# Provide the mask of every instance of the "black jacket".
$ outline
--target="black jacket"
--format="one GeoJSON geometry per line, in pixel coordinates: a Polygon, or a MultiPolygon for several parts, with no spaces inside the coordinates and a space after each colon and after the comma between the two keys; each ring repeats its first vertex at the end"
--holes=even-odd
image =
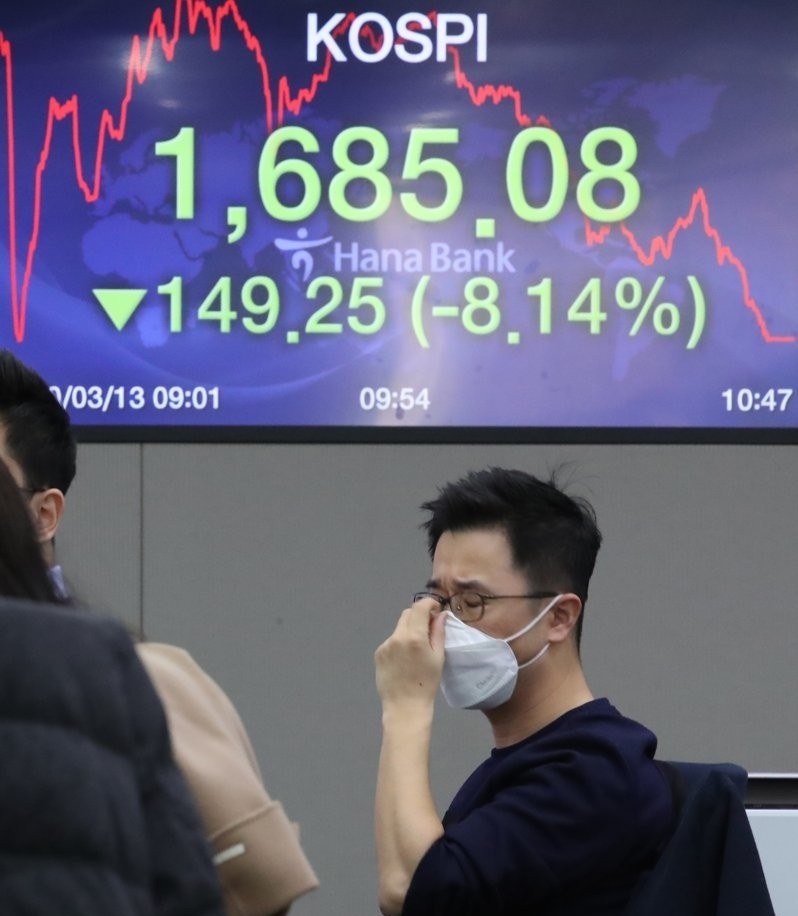
{"type": "Polygon", "coordinates": [[[222,916],[223,910],[214,867],[188,791],[172,759],[166,722],[161,705],[125,631],[118,623],[70,610],[29,603],[0,601],[0,912],[6,916],[222,916]]]}
{"type": "Polygon", "coordinates": [[[626,911],[624,916],[775,916],[756,844],[740,794],[727,775],[715,770],[702,777],[687,795],[678,817],[674,832],[652,872],[644,881],[626,911]]]}

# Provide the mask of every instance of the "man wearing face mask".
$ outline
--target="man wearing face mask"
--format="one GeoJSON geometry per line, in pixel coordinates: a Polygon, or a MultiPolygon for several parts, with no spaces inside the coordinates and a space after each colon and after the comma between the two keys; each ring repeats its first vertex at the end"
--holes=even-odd
{"type": "Polygon", "coordinates": [[[653,864],[672,826],[673,808],[669,786],[653,760],[657,739],[647,728],[621,715],[606,699],[592,697],[579,657],[582,615],[601,538],[591,506],[524,472],[491,467],[444,486],[437,497],[421,507],[431,514],[425,524],[432,561],[432,576],[375,655],[378,690],[382,701],[383,738],[377,782],[375,822],[381,912],[387,916],[531,916],[618,916],[639,879],[653,864]],[[450,706],[482,710],[490,722],[495,747],[459,790],[442,820],[435,809],[429,782],[429,750],[434,701],[439,687],[450,706]]]}

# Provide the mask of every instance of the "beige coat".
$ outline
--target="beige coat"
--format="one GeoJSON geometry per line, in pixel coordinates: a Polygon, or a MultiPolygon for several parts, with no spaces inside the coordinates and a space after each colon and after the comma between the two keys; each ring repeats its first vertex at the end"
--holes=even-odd
{"type": "Polygon", "coordinates": [[[173,646],[147,642],[138,644],[138,651],[165,708],[175,757],[192,791],[212,846],[229,916],[268,916],[286,910],[295,898],[319,885],[317,879],[300,846],[297,826],[289,821],[280,803],[270,798],[263,785],[254,752],[239,715],[221,688],[203,671],[186,651],[173,646]]]}

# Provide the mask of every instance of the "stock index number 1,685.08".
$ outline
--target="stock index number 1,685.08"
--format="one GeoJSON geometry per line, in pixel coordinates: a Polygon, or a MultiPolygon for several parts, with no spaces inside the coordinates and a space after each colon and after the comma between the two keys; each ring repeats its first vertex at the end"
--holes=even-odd
{"type": "MultiPolygon", "coordinates": [[[[572,169],[562,137],[550,127],[539,125],[523,128],[510,143],[505,162],[505,189],[511,208],[520,219],[532,223],[548,222],[558,216],[566,202],[572,169]],[[549,158],[551,178],[547,199],[532,202],[524,181],[526,158],[536,150],[549,158]]],[[[330,208],[341,218],[355,223],[379,219],[390,207],[395,189],[384,171],[391,155],[390,141],[379,129],[364,125],[345,128],[332,141],[331,154],[335,168],[325,191],[330,208]],[[369,203],[352,203],[348,189],[354,181],[367,182],[373,190],[369,203]]],[[[323,180],[314,162],[322,147],[312,130],[293,124],[276,129],[267,137],[260,156],[258,174],[259,193],[267,215],[288,223],[306,220],[316,212],[324,194],[323,180]],[[280,181],[290,176],[299,189],[288,201],[280,193],[280,181]]],[[[584,170],[575,187],[577,206],[588,219],[605,224],[627,219],[639,206],[641,194],[639,182],[631,170],[637,160],[637,145],[633,135],[620,127],[606,126],[590,130],[581,141],[579,157],[584,170]],[[597,199],[598,184],[616,188],[610,205],[597,199]]],[[[411,218],[423,222],[440,222],[455,215],[464,197],[464,182],[456,163],[440,152],[456,152],[460,137],[458,128],[422,127],[410,129],[401,172],[403,184],[430,175],[438,177],[441,191],[436,202],[424,202],[412,189],[399,192],[400,205],[411,218]]],[[[195,130],[187,125],[172,138],[155,143],[156,155],[175,158],[176,218],[193,219],[195,210],[195,130]]]]}

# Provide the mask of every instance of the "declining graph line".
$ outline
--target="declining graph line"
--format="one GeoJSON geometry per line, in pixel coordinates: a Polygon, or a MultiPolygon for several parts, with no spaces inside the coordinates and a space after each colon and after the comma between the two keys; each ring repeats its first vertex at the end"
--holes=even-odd
{"type": "MultiPolygon", "coordinates": [[[[283,123],[287,111],[296,117],[315,97],[320,87],[331,79],[334,58],[328,49],[320,69],[311,75],[308,84],[293,91],[285,74],[279,78],[274,93],[267,60],[260,42],[234,0],[213,7],[205,0],[176,0],[170,29],[160,7],[153,12],[144,43],[137,34],[132,37],[124,92],[116,116],[106,107],[101,112],[91,175],[87,178],[80,138],[80,98],[74,94],[65,101],[49,98],[44,138],[34,173],[31,230],[27,243],[21,284],[18,266],[19,246],[12,42],[0,30],[0,57],[4,59],[7,138],[7,151],[10,289],[13,330],[17,342],[24,341],[29,293],[41,230],[42,184],[50,157],[56,123],[70,119],[76,182],[87,204],[99,199],[106,144],[110,141],[121,142],[125,136],[129,108],[134,98],[135,84],[143,85],[150,73],[153,56],[160,47],[166,61],[172,62],[184,31],[196,36],[202,21],[206,25],[211,51],[221,49],[223,24],[229,19],[254,57],[261,75],[267,133],[283,123]]],[[[701,187],[694,194],[687,214],[678,218],[667,234],[655,236],[646,247],[624,223],[618,229],[642,265],[651,266],[657,258],[670,259],[678,234],[692,226],[700,213],[702,230],[714,244],[718,265],[731,265],[739,275],[745,307],[752,311],[761,335],[767,343],[795,343],[795,335],[773,336],[752,293],[745,265],[724,242],[711,221],[709,203],[701,187]]],[[[520,91],[511,85],[476,84],[467,76],[457,48],[449,47],[456,88],[466,93],[473,106],[511,104],[516,122],[524,128],[533,122],[525,112],[520,91]]],[[[589,246],[604,244],[613,231],[611,226],[595,229],[585,220],[585,239],[589,246]]],[[[356,16],[350,11],[332,33],[337,37],[346,33],[356,16]]],[[[367,27],[360,33],[377,49],[382,38],[367,27]]],[[[545,115],[539,115],[534,123],[551,127],[545,115]]]]}
{"type": "MultiPolygon", "coordinates": [[[[646,248],[623,222],[618,227],[640,264],[651,267],[658,259],[669,260],[672,256],[676,240],[679,234],[691,228],[700,216],[701,227],[714,246],[716,261],[719,266],[729,265],[735,269],[739,277],[744,304],[753,314],[763,340],[767,343],[795,343],[797,338],[793,335],[775,335],[771,333],[756,301],[751,293],[749,279],[744,265],[729,246],[724,244],[718,231],[712,225],[708,201],[704,189],[700,187],[693,193],[690,206],[686,214],[678,218],[667,234],[655,236],[646,248]]],[[[588,246],[604,244],[612,233],[611,225],[603,225],[596,231],[585,217],[585,235],[588,246]]]]}
{"type": "Polygon", "coordinates": [[[744,265],[728,245],[724,244],[719,233],[711,223],[708,201],[704,190],[700,186],[693,195],[687,215],[679,218],[666,236],[655,236],[646,252],[631,231],[622,223],[620,229],[635,254],[643,265],[651,266],[659,255],[665,259],[670,259],[677,236],[694,224],[699,215],[704,232],[714,245],[716,260],[719,266],[727,264],[733,267],[739,275],[744,305],[753,313],[763,339],[768,343],[794,343],[797,338],[793,335],[773,335],[769,330],[759,307],[751,293],[748,275],[744,265]]]}

